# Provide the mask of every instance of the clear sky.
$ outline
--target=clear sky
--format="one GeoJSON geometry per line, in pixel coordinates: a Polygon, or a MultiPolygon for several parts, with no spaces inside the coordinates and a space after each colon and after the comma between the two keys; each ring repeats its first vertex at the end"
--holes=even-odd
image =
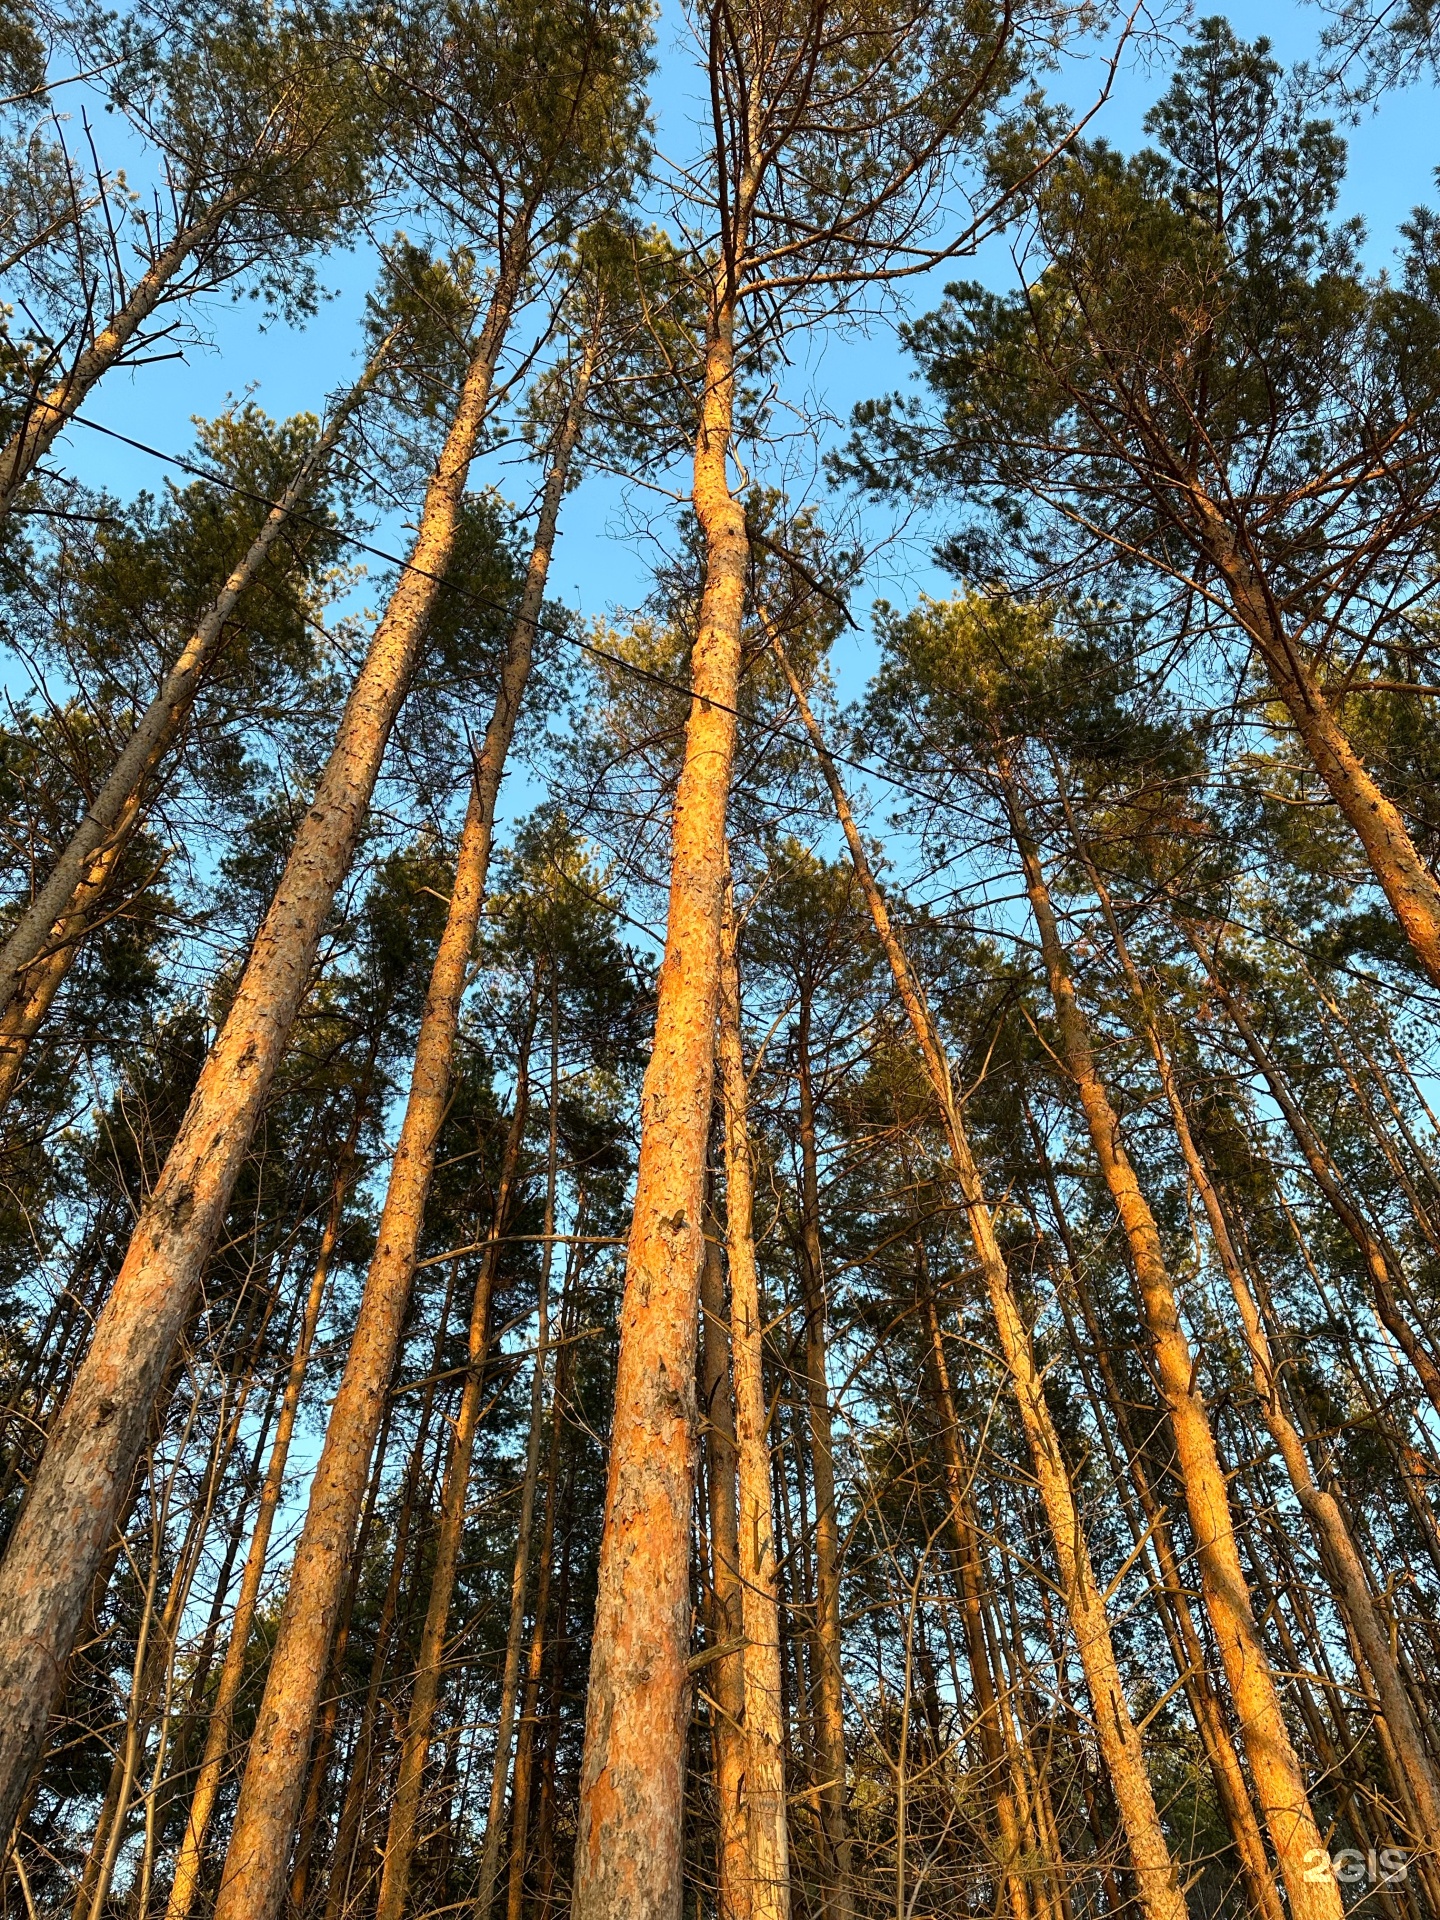
{"type": "MultiPolygon", "coordinates": [[[[183,453],[191,442],[191,415],[212,415],[247,391],[273,415],[318,407],[324,396],[354,377],[361,310],[374,263],[364,252],[333,257],[321,273],[336,295],[304,329],[263,328],[254,305],[217,304],[207,321],[210,345],[188,349],[184,356],[111,376],[87,405],[89,416],[162,449],[183,453]]],[[[1378,112],[1347,131],[1351,154],[1344,211],[1364,217],[1371,266],[1382,269],[1392,257],[1398,225],[1417,202],[1436,197],[1434,171],[1440,160],[1440,95],[1427,83],[1385,97],[1378,112]]],[[[590,615],[606,616],[644,598],[654,549],[633,530],[649,514],[663,526],[672,510],[651,495],[637,500],[612,479],[595,476],[568,502],[552,578],[552,592],[590,615]]],[[[792,371],[788,392],[798,410],[844,417],[856,400],[901,384],[909,372],[887,326],[855,335],[808,342],[792,371]]],[[[692,147],[698,98],[690,40],[677,9],[670,5],[660,19],[655,100],[657,144],[662,154],[681,155],[692,147]]],[[[83,479],[125,495],[161,480],[162,465],[77,426],[59,451],[57,458],[83,479]]],[[[1166,83],[1168,63],[1162,51],[1126,65],[1090,129],[1125,149],[1141,143],[1144,112],[1166,83]]],[[[1324,17],[1316,7],[1287,0],[1253,0],[1229,13],[1237,32],[1270,36],[1278,57],[1287,62],[1313,56],[1324,17]]],[[[919,539],[893,548],[877,566],[874,586],[897,603],[942,586],[919,539]]],[[[1099,78],[1098,62],[1073,65],[1053,83],[1072,108],[1093,97],[1099,78]]],[[[959,264],[953,272],[1004,284],[1012,272],[1004,247],[992,245],[980,262],[959,264]]],[[[511,498],[524,499],[529,486],[514,469],[480,465],[476,482],[492,480],[511,498]]],[[[869,648],[862,638],[836,663],[843,685],[855,686],[869,648]]],[[[120,131],[116,121],[101,114],[95,127],[102,156],[120,131]]],[[[911,288],[914,311],[934,302],[937,285],[911,288]]],[[[796,455],[794,465],[803,474],[812,463],[796,455]]],[[[389,528],[380,537],[398,541],[400,529],[389,528]]]]}

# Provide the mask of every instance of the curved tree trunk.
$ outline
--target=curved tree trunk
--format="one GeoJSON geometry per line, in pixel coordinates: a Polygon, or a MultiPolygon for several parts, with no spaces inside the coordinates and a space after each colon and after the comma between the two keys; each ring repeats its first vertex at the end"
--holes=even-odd
{"type": "Polygon", "coordinates": [[[587,1704],[572,1908],[574,1920],[679,1920],[682,1895],[684,1768],[689,1705],[690,1565],[697,1328],[706,1151],[710,1122],[725,835],[749,550],[743,507],[731,492],[727,468],[734,406],[734,308],[724,267],[707,345],[702,406],[694,462],[694,503],[705,547],[705,579],[691,659],[692,699],[673,814],[669,912],[651,1056],[642,1091],[641,1136],[626,1271],[587,1704]]]}

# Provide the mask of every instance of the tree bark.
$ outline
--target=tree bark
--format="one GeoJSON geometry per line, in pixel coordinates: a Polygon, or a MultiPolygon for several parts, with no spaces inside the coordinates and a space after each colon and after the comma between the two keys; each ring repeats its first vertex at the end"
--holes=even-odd
{"type": "Polygon", "coordinates": [[[1377,1610],[1354,1538],[1334,1493],[1316,1483],[1305,1444],[1289,1413],[1283,1383],[1221,1199],[1195,1141],[1167,1047],[1150,1012],[1141,981],[1108,894],[1071,820],[1072,832],[1097,891],[1126,981],[1145,1030],[1191,1183],[1201,1199],[1215,1250],[1240,1316],[1260,1411],[1303,1511],[1312,1524],[1331,1583],[1374,1682],[1399,1765],[1396,1789],[1413,1800],[1417,1843],[1440,1858],[1440,1789],[1408,1691],[1377,1610]]]}
{"type": "Polygon", "coordinates": [[[778,1597],[778,1565],[772,1504],[769,1417],[763,1374],[763,1318],[753,1236],[753,1187],[747,1115],[747,1080],[743,1054],[736,930],[732,894],[727,884],[723,905],[717,1053],[725,1136],[726,1250],[731,1296],[731,1346],[734,1391],[745,1758],[744,1792],[751,1920],[789,1920],[791,1904],[785,1785],[785,1725],[778,1597]]]}
{"type": "Polygon", "coordinates": [[[345,709],[335,744],[219,1036],[211,1049],[174,1145],[148,1199],[70,1395],[57,1420],[0,1569],[0,1830],[9,1830],[38,1754],[49,1709],[121,1497],[129,1484],[164,1368],[185,1320],[310,976],[323,924],[354,851],[390,731],[403,699],[452,550],[466,476],[482,424],[511,293],[499,289],[429,489],[410,561],[381,620],[345,709]]]}
{"type": "Polygon", "coordinates": [[[712,1648],[724,1649],[706,1663],[704,1687],[712,1696],[712,1741],[718,1812],[717,1914],[720,1920],[750,1920],[751,1910],[747,1832],[742,1593],[740,1584],[737,1462],[724,1295],[723,1264],[714,1216],[707,1208],[707,1230],[701,1280],[701,1353],[700,1408],[704,1444],[710,1544],[710,1628],[712,1648]]]}
{"type": "Polygon", "coordinates": [[[640,1148],[627,1259],[587,1706],[573,1891],[573,1920],[679,1920],[682,1897],[684,1770],[689,1705],[690,1565],[698,1291],[703,1248],[703,1189],[710,1118],[727,802],[733,753],[748,550],[743,508],[730,489],[727,467],[734,408],[734,288],[722,264],[708,336],[694,466],[694,504],[705,547],[705,578],[691,660],[692,701],[673,815],[669,909],[652,1051],[642,1091],[640,1148]]]}
{"type": "Polygon", "coordinates": [[[1342,1920],[1343,1905],[1333,1878],[1311,1879],[1310,1870],[1323,1844],[1240,1562],[1226,1482],[1156,1224],[1121,1139],[1119,1121],[1096,1065],[1089,1031],[1071,980],[1046,882],[1018,783],[1003,753],[997,749],[996,766],[1039,935],[1066,1066],[1075,1082],[1096,1159],[1125,1232],[1169,1420],[1193,1533],[1206,1608],[1216,1637],[1262,1812],[1295,1920],[1342,1920]]]}
{"type": "Polygon", "coordinates": [[[529,571],[472,784],[442,940],[432,969],[408,1096],[373,1256],[309,1503],[242,1791],[214,1920],[273,1920],[283,1889],[283,1860],[293,1835],[304,1766],[359,1506],[385,1394],[408,1305],[435,1154],[447,1104],[455,1038],[485,886],[498,791],[529,668],[566,466],[579,424],[579,407],[567,415],[568,445],[553,459],[529,571]]]}
{"type": "Polygon", "coordinates": [[[1256,645],[1274,687],[1333,800],[1354,831],[1416,957],[1435,986],[1440,986],[1440,886],[1420,855],[1400,811],[1384,793],[1356,751],[1325,696],[1308,661],[1291,638],[1269,588],[1215,505],[1197,492],[1196,501],[1206,553],[1225,582],[1235,614],[1256,645]]]}
{"type": "Polygon", "coordinates": [[[1005,1362],[1013,1383],[1058,1566],[1061,1589],[1090,1694],[1097,1741],[1111,1778],[1146,1920],[1186,1920],[1185,1898],[1160,1820],[1138,1730],[1129,1707],[1104,1606],[1057,1433],[1043,1392],[1043,1381],[1011,1282],[951,1083],[949,1066],[937,1031],[890,919],[832,757],[778,636],[772,629],[771,641],[830,790],[859,882],[938,1102],[977,1257],[986,1285],[1005,1362]]]}
{"type": "MultiPolygon", "coordinates": [[[[550,1077],[544,1241],[537,1302],[537,1345],[532,1374],[527,1445],[511,1588],[510,1609],[487,1821],[475,1904],[476,1920],[489,1920],[498,1872],[509,1764],[519,1690],[521,1658],[544,1416],[544,1395],[549,1356],[549,1294],[554,1245],[558,1159],[559,1043],[559,1004],[553,954],[550,959],[550,1077]]],[[[386,1908],[383,1891],[377,1920],[401,1920],[401,1907],[386,1908]]]]}
{"type": "Polygon", "coordinates": [[[815,1504],[814,1541],[816,1592],[816,1746],[821,1775],[820,1801],[829,1859],[829,1883],[823,1892],[826,1920],[849,1920],[853,1902],[850,1840],[848,1835],[838,1522],[835,1486],[832,1425],[827,1372],[826,1295],[821,1237],[815,1107],[809,1055],[810,1002],[802,985],[797,1034],[797,1068],[801,1157],[801,1276],[805,1302],[805,1354],[810,1443],[815,1504]]]}

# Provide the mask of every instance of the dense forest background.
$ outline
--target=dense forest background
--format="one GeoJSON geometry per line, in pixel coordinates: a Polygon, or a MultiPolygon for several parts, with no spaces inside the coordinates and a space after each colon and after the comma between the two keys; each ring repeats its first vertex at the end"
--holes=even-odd
{"type": "Polygon", "coordinates": [[[1440,745],[1440,229],[1430,172],[1440,39],[1425,0],[1275,8],[1274,24],[1066,0],[720,0],[659,13],[638,0],[145,0],[114,13],[5,0],[0,27],[0,1911],[29,1920],[493,1920],[981,1920],[1421,1920],[1440,1914],[1440,745]]]}

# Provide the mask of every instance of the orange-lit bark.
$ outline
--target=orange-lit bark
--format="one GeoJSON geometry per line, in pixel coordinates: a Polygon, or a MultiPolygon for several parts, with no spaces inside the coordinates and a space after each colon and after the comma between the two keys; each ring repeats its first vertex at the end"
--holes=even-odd
{"type": "Polygon", "coordinates": [[[710,1118],[727,802],[731,772],[748,550],[743,508],[731,491],[727,469],[734,403],[734,310],[724,270],[710,329],[694,465],[694,505],[705,545],[705,578],[691,661],[692,702],[673,814],[669,912],[653,1042],[641,1099],[641,1139],[627,1259],[587,1706],[572,1906],[574,1920],[674,1920],[680,1914],[685,1745],[689,1710],[690,1562],[697,1328],[706,1148],[710,1118]]]}
{"type": "Polygon", "coordinates": [[[1215,505],[1201,495],[1195,499],[1208,555],[1224,580],[1237,617],[1256,645],[1273,685],[1326,787],[1355,833],[1411,947],[1435,985],[1440,987],[1440,885],[1422,858],[1397,806],[1387,797],[1352,744],[1321,687],[1311,665],[1291,637],[1267,585],[1215,505]]]}
{"type": "Polygon", "coordinates": [[[849,848],[854,869],[940,1107],[956,1178],[1022,1421],[1060,1575],[1060,1588],[1090,1693],[1096,1738],[1111,1780],[1137,1883],[1137,1895],[1148,1920],[1185,1920],[1186,1902],[1161,1824],[1139,1734],[1129,1707],[1106,1613],[1056,1429],[1044,1396],[1042,1377],[1010,1279],[950,1079],[950,1069],[939,1035],[890,919],[833,760],[777,633],[771,643],[815,750],[849,848]]]}
{"type": "Polygon", "coordinates": [[[1126,1235],[1167,1412],[1194,1537],[1205,1603],[1219,1649],[1262,1813],[1295,1920],[1341,1920],[1343,1909],[1337,1885],[1328,1874],[1317,1879],[1310,1871],[1324,1847],[1241,1565],[1226,1482],[1156,1224],[1121,1139],[1119,1121],[1097,1068],[1086,1022],[1075,993],[1046,882],[1018,783],[1000,752],[996,766],[1040,939],[1066,1066],[1077,1088],[1096,1159],[1126,1235]]]}
{"type": "MultiPolygon", "coordinates": [[[[315,1476],[233,1829],[214,1920],[271,1920],[283,1895],[283,1861],[292,1841],[309,1746],[360,1503],[409,1299],[436,1150],[448,1100],[454,1043],[484,893],[499,786],[528,675],[565,473],[580,418],[578,407],[567,419],[564,452],[553,459],[529,571],[473,779],[442,938],[432,968],[406,1105],[369,1272],[315,1476]]],[[[408,1871],[408,1849],[396,1849],[394,1872],[408,1871]]],[[[428,1684],[423,1662],[415,1694],[422,1699],[428,1684]]],[[[478,1377],[466,1381],[478,1412],[478,1377]]]]}

